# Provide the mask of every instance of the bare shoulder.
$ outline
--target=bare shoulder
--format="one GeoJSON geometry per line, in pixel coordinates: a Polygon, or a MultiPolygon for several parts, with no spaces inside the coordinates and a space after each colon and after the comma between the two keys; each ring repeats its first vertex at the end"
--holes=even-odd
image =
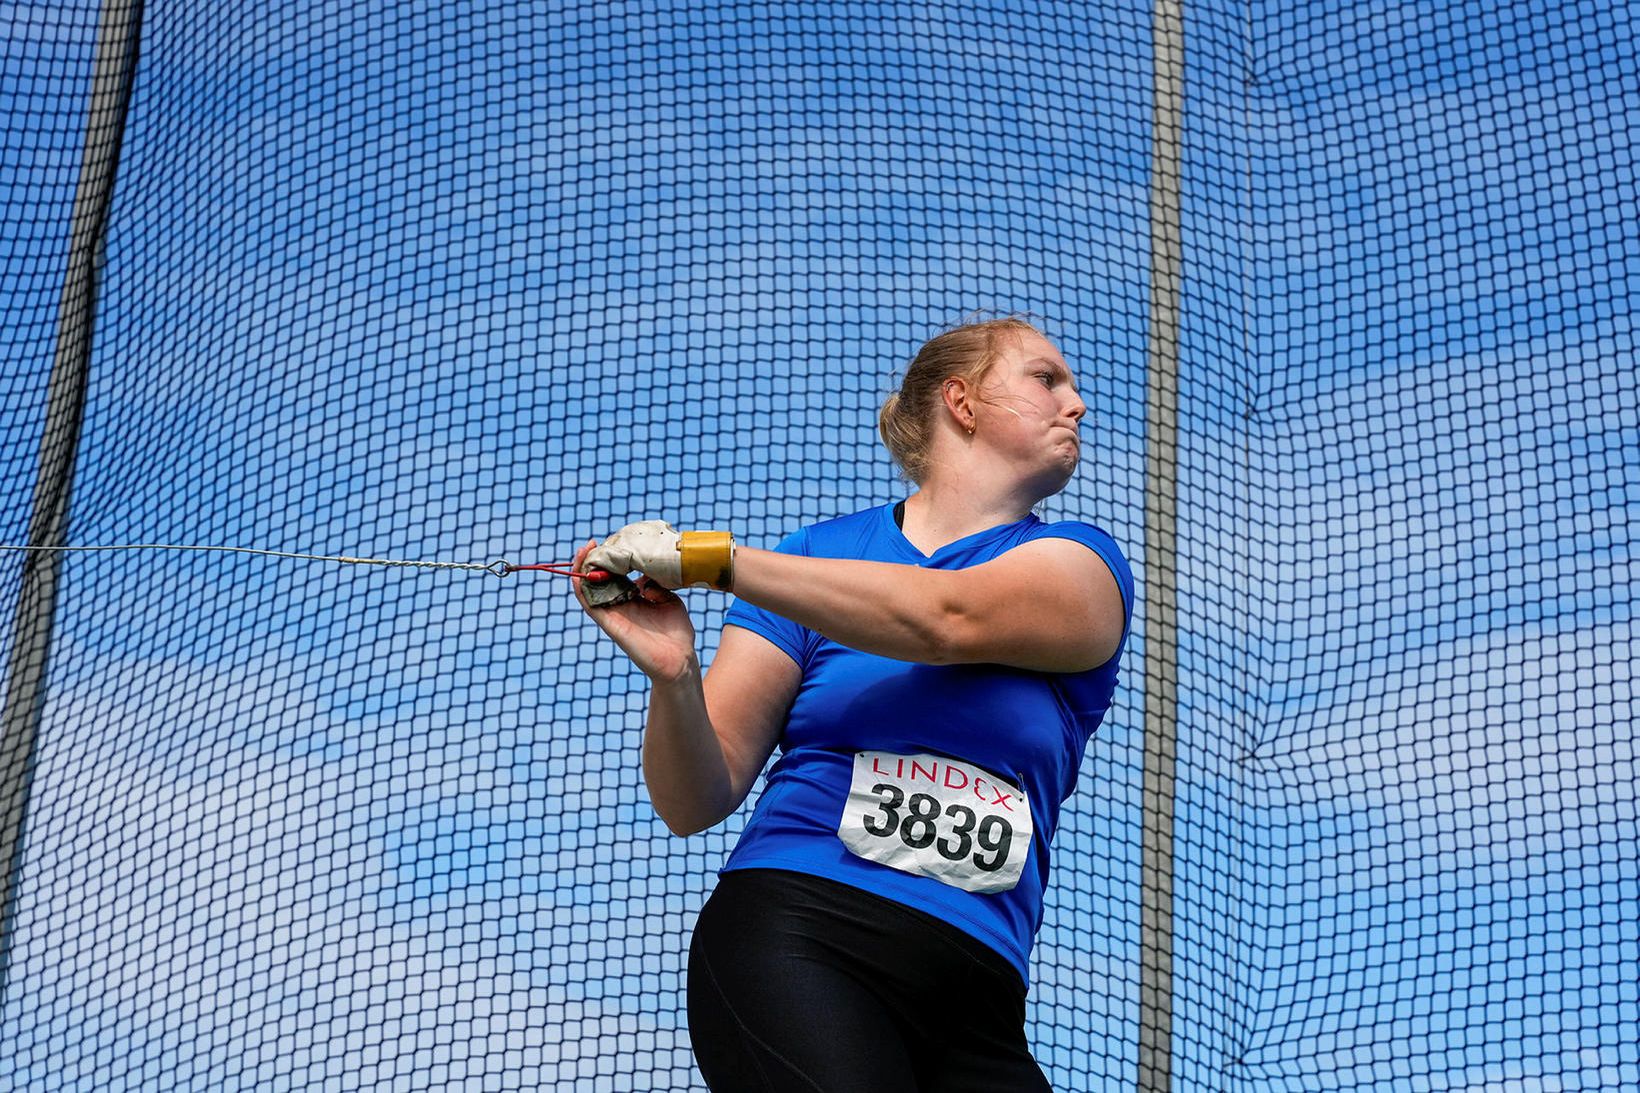
{"type": "Polygon", "coordinates": [[[966,596],[971,597],[964,639],[969,648],[962,659],[1006,664],[1042,671],[1072,672],[1089,670],[1107,662],[1117,652],[1126,623],[1124,599],[1116,576],[1102,554],[1078,540],[1048,535],[1022,544],[987,562],[964,571],[966,596]]]}
{"type": "Polygon", "coordinates": [[[1029,541],[1011,549],[992,561],[1013,566],[1049,570],[1063,580],[1085,587],[1092,592],[1106,591],[1115,593],[1118,608],[1122,601],[1120,585],[1110,563],[1103,554],[1081,540],[1059,536],[1044,536],[1029,541]]]}

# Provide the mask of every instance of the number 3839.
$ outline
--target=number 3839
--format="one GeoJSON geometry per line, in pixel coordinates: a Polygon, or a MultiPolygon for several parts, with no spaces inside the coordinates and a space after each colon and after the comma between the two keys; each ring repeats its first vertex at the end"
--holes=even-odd
{"type": "Polygon", "coordinates": [[[977,894],[996,894],[1011,890],[1019,883],[1034,835],[1029,803],[1022,788],[973,763],[934,754],[901,755],[889,752],[865,751],[855,753],[852,773],[836,831],[845,849],[863,859],[977,894]]]}
{"type": "Polygon", "coordinates": [[[866,833],[879,838],[896,838],[908,848],[918,850],[933,846],[941,856],[953,862],[971,860],[978,869],[989,872],[997,870],[1007,861],[1014,834],[1012,824],[1004,817],[992,814],[979,817],[973,808],[954,802],[943,805],[934,795],[918,792],[909,794],[892,783],[880,782],[871,787],[877,803],[875,810],[864,813],[861,821],[866,833]]]}

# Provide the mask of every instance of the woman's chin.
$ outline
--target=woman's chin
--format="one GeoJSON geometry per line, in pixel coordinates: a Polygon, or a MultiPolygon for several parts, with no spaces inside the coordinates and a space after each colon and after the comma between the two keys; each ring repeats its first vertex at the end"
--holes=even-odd
{"type": "Polygon", "coordinates": [[[1067,462],[1062,461],[1052,469],[1046,470],[1037,478],[1037,487],[1034,491],[1044,498],[1055,495],[1064,489],[1074,475],[1078,460],[1072,459],[1067,462]]]}

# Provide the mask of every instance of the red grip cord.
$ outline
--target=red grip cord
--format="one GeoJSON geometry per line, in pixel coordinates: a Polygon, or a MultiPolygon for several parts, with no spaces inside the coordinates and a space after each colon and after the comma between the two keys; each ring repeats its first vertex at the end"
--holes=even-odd
{"type": "Polygon", "coordinates": [[[614,574],[600,569],[591,569],[582,573],[574,572],[571,567],[573,563],[545,563],[541,564],[516,565],[508,564],[507,572],[522,571],[543,571],[586,580],[596,584],[610,580],[614,574]]]}

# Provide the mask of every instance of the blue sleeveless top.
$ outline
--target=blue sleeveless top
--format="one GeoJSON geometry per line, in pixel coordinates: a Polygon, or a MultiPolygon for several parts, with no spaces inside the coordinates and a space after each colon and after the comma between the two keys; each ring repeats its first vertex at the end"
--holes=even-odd
{"type": "MultiPolygon", "coordinates": [[[[1132,617],[1134,579],[1114,539],[1094,525],[1073,521],[1045,523],[1033,515],[956,540],[927,557],[906,539],[895,521],[891,504],[799,529],[775,549],[784,553],[960,569],[984,563],[1025,542],[1046,537],[1069,538],[1089,548],[1109,567],[1121,589],[1125,618],[1119,650],[1103,666],[1080,673],[1044,673],[991,664],[923,665],[862,653],[748,603],[734,602],[724,621],[764,636],[801,667],[803,677],[757,807],[723,869],[768,868],[793,870],[851,884],[936,916],[997,949],[1028,983],[1028,955],[1040,923],[1049,869],[1049,846],[1062,802],[1072,793],[1085,746],[1110,707],[1132,617]],[[920,853],[940,866],[935,847],[982,884],[990,882],[1002,851],[1024,860],[1006,891],[976,891],[955,881],[862,857],[861,846],[874,845],[854,820],[903,858],[920,853]],[[1030,837],[1010,849],[1003,827],[1012,801],[1028,802],[1030,837]],[[988,808],[1000,815],[975,821],[988,808]],[[883,783],[871,771],[887,772],[883,783]]],[[[1022,611],[1051,609],[1047,602],[1019,604],[1022,611]]]]}

